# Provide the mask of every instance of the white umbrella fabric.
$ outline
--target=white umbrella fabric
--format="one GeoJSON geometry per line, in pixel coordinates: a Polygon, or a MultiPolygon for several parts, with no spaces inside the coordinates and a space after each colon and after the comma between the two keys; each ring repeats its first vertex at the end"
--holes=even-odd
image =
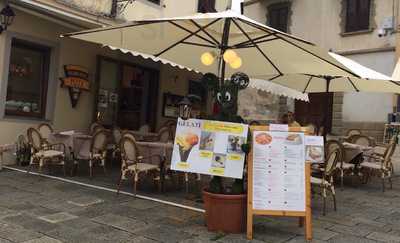
{"type": "Polygon", "coordinates": [[[329,92],[377,92],[396,93],[400,93],[400,84],[398,81],[394,81],[392,77],[387,76],[364,66],[346,57],[331,52],[328,54],[359,77],[349,75],[341,76],[329,75],[297,74],[291,74],[274,77],[261,76],[258,78],[268,79],[273,82],[292,88],[304,93],[329,92]]]}
{"type": "Polygon", "coordinates": [[[132,51],[173,63],[204,73],[217,73],[223,81],[225,76],[229,76],[238,71],[245,72],[249,77],[270,76],[280,76],[284,74],[305,73],[316,75],[349,76],[357,76],[323,50],[311,43],[300,38],[279,31],[255,21],[233,11],[229,10],[223,12],[191,15],[193,16],[133,21],[115,26],[77,32],[63,35],[64,36],[115,47],[132,51]],[[234,50],[242,61],[241,69],[234,69],[227,65],[221,57],[228,50],[234,50]],[[206,52],[215,52],[217,60],[207,67],[201,62],[200,57],[206,52]]]}

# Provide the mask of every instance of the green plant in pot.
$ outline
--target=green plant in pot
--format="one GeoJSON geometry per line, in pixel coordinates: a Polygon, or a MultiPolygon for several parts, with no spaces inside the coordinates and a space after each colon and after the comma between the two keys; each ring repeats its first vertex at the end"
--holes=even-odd
{"type": "MultiPolygon", "coordinates": [[[[242,179],[236,179],[232,185],[226,185],[223,178],[215,175],[210,182],[209,186],[203,192],[203,196],[206,212],[206,220],[209,231],[222,231],[228,233],[239,233],[245,231],[246,221],[246,217],[247,195],[244,188],[244,184],[242,179]]],[[[214,95],[218,108],[218,112],[209,119],[221,121],[239,123],[245,122],[241,117],[237,115],[238,103],[238,91],[247,88],[249,81],[249,77],[243,73],[239,72],[232,75],[232,77],[220,84],[217,76],[209,72],[203,76],[202,82],[214,95]]],[[[248,153],[249,149],[248,144],[243,144],[242,147],[243,152],[248,153]]]]}

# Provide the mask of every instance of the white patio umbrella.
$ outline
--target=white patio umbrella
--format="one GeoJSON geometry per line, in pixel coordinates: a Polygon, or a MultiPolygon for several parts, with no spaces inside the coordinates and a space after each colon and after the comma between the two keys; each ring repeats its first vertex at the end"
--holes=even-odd
{"type": "Polygon", "coordinates": [[[261,76],[259,78],[269,79],[271,81],[305,93],[324,92],[377,92],[400,93],[400,83],[393,80],[394,78],[382,74],[364,66],[346,57],[330,52],[329,55],[360,77],[349,75],[326,75],[303,74],[291,74],[273,77],[261,76]]]}
{"type": "Polygon", "coordinates": [[[284,74],[305,73],[313,75],[350,76],[358,76],[344,66],[325,51],[317,47],[313,44],[297,37],[279,31],[250,19],[232,10],[222,12],[192,15],[191,16],[132,21],[119,25],[67,34],[63,36],[111,46],[132,51],[145,57],[172,64],[176,66],[178,64],[187,68],[204,73],[210,72],[218,74],[221,80],[238,71],[245,72],[249,77],[272,76],[280,76],[284,74]]]}

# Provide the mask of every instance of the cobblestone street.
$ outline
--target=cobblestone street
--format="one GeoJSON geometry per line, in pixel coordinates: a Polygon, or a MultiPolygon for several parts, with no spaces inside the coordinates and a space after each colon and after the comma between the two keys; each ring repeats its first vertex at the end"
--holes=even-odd
{"type": "MultiPolygon", "coordinates": [[[[218,233],[209,233],[205,227],[202,213],[183,209],[123,195],[118,196],[114,193],[85,187],[60,181],[3,169],[0,173],[0,243],[19,242],[29,242],[34,243],[49,242],[246,242],[245,235],[225,235],[218,233]]],[[[400,178],[394,178],[394,188],[382,194],[380,182],[376,180],[367,185],[361,185],[355,177],[352,184],[349,180],[346,188],[342,191],[338,190],[338,211],[334,213],[332,204],[328,203],[327,216],[322,216],[322,204],[317,194],[313,200],[313,214],[314,242],[400,242],[400,178]]],[[[304,242],[303,229],[297,227],[297,219],[258,217],[255,220],[255,237],[254,242],[304,242]]]]}

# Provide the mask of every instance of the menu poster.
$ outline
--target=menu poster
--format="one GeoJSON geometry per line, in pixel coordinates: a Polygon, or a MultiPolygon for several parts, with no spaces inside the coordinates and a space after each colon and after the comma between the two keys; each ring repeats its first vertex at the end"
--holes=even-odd
{"type": "Polygon", "coordinates": [[[321,136],[305,136],[306,156],[306,161],[308,161],[312,163],[324,163],[324,138],[321,136]]]}
{"type": "Polygon", "coordinates": [[[247,142],[248,126],[244,124],[233,123],[195,119],[190,119],[186,120],[178,119],[174,146],[171,163],[171,169],[179,171],[221,176],[242,179],[243,173],[245,154],[241,149],[241,145],[247,142]]]}
{"type": "Polygon", "coordinates": [[[305,169],[304,142],[305,138],[303,133],[270,131],[255,131],[253,137],[253,210],[260,210],[287,211],[296,211],[305,212],[306,208],[305,197],[305,169]]]}

